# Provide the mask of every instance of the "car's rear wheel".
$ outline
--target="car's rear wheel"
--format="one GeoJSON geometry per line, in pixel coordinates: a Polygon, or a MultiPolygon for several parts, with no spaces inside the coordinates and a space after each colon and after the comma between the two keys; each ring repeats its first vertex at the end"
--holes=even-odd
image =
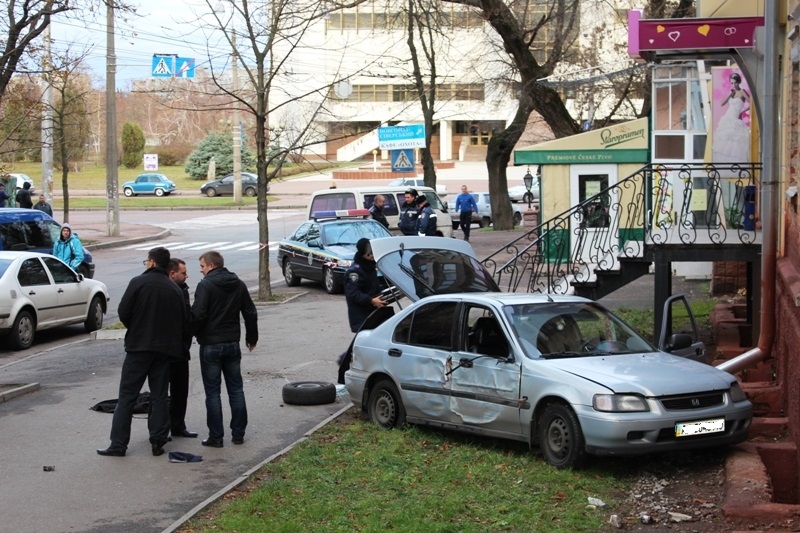
{"type": "Polygon", "coordinates": [[[33,315],[30,311],[22,310],[18,314],[12,326],[12,328],[8,336],[8,343],[14,349],[20,350],[29,348],[33,343],[36,325],[33,315]]]}
{"type": "Polygon", "coordinates": [[[154,192],[157,197],[161,197],[164,196],[165,192],[163,189],[157,188],[154,192]]]}
{"type": "Polygon", "coordinates": [[[547,462],[559,469],[577,468],[583,465],[586,459],[585,443],[578,419],[572,409],[560,403],[552,403],[546,407],[541,417],[538,428],[538,438],[540,448],[547,462]]]}
{"type": "Polygon", "coordinates": [[[86,265],[82,264],[77,268],[77,273],[81,274],[86,279],[90,279],[90,273],[89,269],[86,265]]]}
{"type": "Polygon", "coordinates": [[[102,301],[99,296],[95,296],[91,301],[84,326],[86,332],[89,333],[101,329],[103,325],[104,313],[102,301]]]}
{"type": "Polygon", "coordinates": [[[371,421],[375,424],[385,429],[402,426],[405,422],[406,413],[396,386],[390,380],[382,380],[373,387],[370,393],[368,403],[368,413],[371,421]]]}
{"type": "Polygon", "coordinates": [[[207,197],[213,197],[217,196],[217,191],[215,188],[211,187],[207,188],[209,189],[206,189],[205,193],[207,197]]]}
{"type": "Polygon", "coordinates": [[[123,191],[124,196],[128,197],[132,197],[134,195],[132,189],[128,187],[125,187],[123,191]]]}
{"type": "Polygon", "coordinates": [[[489,217],[482,217],[480,221],[479,222],[479,227],[481,228],[485,228],[489,226],[491,221],[490,221],[489,217]]]}
{"type": "Polygon", "coordinates": [[[301,278],[295,275],[291,263],[288,258],[283,261],[283,273],[285,281],[288,286],[296,286],[300,284],[301,278]]]}
{"type": "Polygon", "coordinates": [[[522,216],[520,212],[516,211],[513,214],[513,225],[516,226],[520,226],[522,221],[522,216]]]}
{"type": "Polygon", "coordinates": [[[250,197],[254,197],[256,194],[256,192],[255,188],[251,187],[247,187],[244,191],[245,196],[250,197]]]}
{"type": "Polygon", "coordinates": [[[328,294],[336,294],[342,292],[342,286],[340,280],[336,276],[333,270],[329,268],[325,268],[323,274],[323,278],[325,289],[328,294]]]}
{"type": "Polygon", "coordinates": [[[457,221],[453,221],[452,224],[452,228],[455,230],[459,228],[460,224],[461,223],[457,221]]]}
{"type": "Polygon", "coordinates": [[[533,195],[531,192],[527,192],[523,195],[522,199],[522,203],[532,203],[534,198],[533,199],[533,195]]]}

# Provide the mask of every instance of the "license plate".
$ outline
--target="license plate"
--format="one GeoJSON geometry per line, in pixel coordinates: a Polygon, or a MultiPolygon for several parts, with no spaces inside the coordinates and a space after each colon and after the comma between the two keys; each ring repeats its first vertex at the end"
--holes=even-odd
{"type": "Polygon", "coordinates": [[[721,432],[725,431],[725,420],[724,418],[699,421],[678,423],[675,424],[675,436],[678,437],[698,435],[721,432]]]}

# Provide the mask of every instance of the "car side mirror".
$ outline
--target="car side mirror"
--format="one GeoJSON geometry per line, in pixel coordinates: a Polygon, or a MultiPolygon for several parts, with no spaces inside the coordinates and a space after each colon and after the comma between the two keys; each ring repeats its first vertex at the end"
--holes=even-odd
{"type": "Polygon", "coordinates": [[[692,346],[693,340],[691,336],[687,334],[679,333],[671,336],[665,345],[665,351],[670,352],[675,350],[679,350],[688,348],[692,346]]]}
{"type": "Polygon", "coordinates": [[[77,273],[77,276],[78,282],[82,282],[85,279],[83,274],[79,273],[77,273]]]}
{"type": "Polygon", "coordinates": [[[308,241],[308,246],[311,247],[317,248],[321,248],[320,243],[318,239],[312,239],[308,241]]]}

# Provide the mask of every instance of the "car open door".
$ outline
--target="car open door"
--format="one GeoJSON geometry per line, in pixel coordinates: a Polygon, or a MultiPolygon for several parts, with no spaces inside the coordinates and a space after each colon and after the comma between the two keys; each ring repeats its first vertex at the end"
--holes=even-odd
{"type": "Polygon", "coordinates": [[[695,318],[686,298],[682,293],[671,296],[665,301],[658,345],[660,350],[700,362],[708,364],[704,343],[699,337],[695,318]]]}

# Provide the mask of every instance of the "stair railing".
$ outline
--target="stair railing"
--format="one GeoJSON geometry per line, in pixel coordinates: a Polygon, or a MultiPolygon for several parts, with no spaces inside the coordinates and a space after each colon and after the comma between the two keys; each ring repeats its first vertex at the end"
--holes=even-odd
{"type": "Polygon", "coordinates": [[[590,282],[596,271],[607,271],[619,268],[619,259],[645,257],[648,246],[663,246],[671,243],[689,245],[707,242],[714,244],[727,243],[730,230],[734,230],[740,245],[752,245],[755,241],[757,225],[756,211],[758,179],[761,163],[717,164],[646,165],[629,176],[526,232],[493,253],[482,261],[500,287],[508,292],[569,293],[573,284],[590,282]]]}

